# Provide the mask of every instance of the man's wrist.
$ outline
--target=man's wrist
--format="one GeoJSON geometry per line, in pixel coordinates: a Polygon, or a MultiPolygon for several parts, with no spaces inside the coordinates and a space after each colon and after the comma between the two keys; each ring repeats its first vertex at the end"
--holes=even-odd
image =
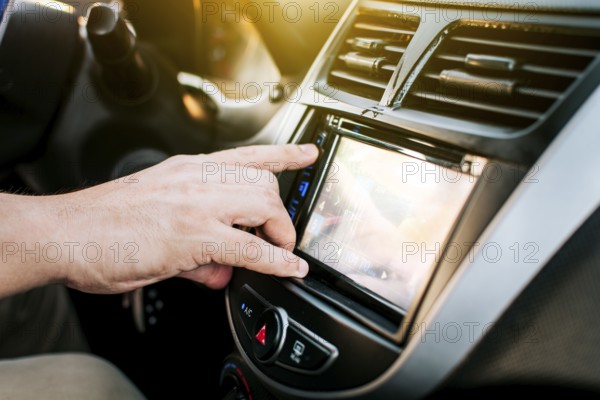
{"type": "Polygon", "coordinates": [[[13,200],[19,203],[15,208],[15,213],[18,221],[22,221],[15,230],[15,234],[11,243],[12,251],[17,253],[13,255],[13,261],[35,272],[37,279],[36,285],[62,282],[66,280],[66,271],[67,267],[64,244],[65,240],[65,226],[69,223],[61,214],[61,210],[69,206],[65,195],[57,196],[16,196],[13,200]]]}

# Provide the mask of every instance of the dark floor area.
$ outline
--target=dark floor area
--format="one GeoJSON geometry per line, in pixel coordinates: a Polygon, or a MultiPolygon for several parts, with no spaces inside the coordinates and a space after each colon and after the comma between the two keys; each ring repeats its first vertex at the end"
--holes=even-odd
{"type": "Polygon", "coordinates": [[[218,397],[219,372],[223,360],[234,348],[227,322],[223,291],[212,291],[182,279],[172,279],[145,288],[146,322],[155,321],[143,334],[136,330],[130,309],[123,309],[121,295],[100,296],[71,291],[71,294],[79,314],[84,331],[89,341],[92,352],[111,361],[124,371],[146,395],[148,399],[185,398],[214,399],[218,397]]]}

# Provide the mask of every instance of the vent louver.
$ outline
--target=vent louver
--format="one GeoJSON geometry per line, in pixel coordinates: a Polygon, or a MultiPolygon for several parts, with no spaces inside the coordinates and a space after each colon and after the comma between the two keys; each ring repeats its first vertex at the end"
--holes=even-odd
{"type": "Polygon", "coordinates": [[[396,67],[415,33],[418,26],[418,19],[414,17],[362,8],[358,12],[353,24],[344,40],[328,75],[328,85],[336,89],[363,97],[378,100],[382,97],[388,83],[396,67]]]}
{"type": "Polygon", "coordinates": [[[426,112],[514,130],[525,128],[540,118],[566,91],[600,52],[600,38],[548,30],[539,32],[522,29],[501,29],[486,27],[463,26],[455,29],[447,36],[428,62],[411,88],[403,103],[404,107],[426,112]]]}

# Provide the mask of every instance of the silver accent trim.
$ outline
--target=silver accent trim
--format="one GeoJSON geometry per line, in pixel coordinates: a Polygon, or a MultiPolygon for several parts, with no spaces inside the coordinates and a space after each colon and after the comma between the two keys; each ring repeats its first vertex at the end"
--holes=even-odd
{"type": "Polygon", "coordinates": [[[387,61],[386,57],[373,57],[361,55],[359,52],[348,52],[348,53],[340,55],[339,58],[341,60],[345,63],[348,68],[374,74],[379,74],[387,61]]]}
{"type": "Polygon", "coordinates": [[[491,97],[509,97],[513,95],[517,86],[517,81],[513,79],[508,79],[494,78],[486,76],[476,75],[461,69],[445,69],[440,72],[438,77],[440,84],[446,87],[465,92],[476,92],[483,93],[491,97]]]}
{"type": "Polygon", "coordinates": [[[515,70],[517,66],[517,60],[513,58],[509,57],[504,57],[482,54],[474,54],[470,53],[466,55],[464,62],[465,67],[469,68],[480,69],[484,69],[502,71],[506,71],[511,72],[515,70]]]}
{"type": "MultiPolygon", "coordinates": [[[[358,140],[370,144],[403,154],[418,160],[431,163],[445,168],[454,169],[469,175],[471,168],[464,170],[464,163],[466,159],[475,159],[475,155],[464,154],[460,163],[456,163],[442,158],[437,157],[418,151],[396,144],[389,143],[358,132],[355,132],[344,127],[346,123],[369,130],[375,130],[375,128],[355,121],[350,119],[342,118],[330,118],[329,126],[332,131],[358,140]]],[[[425,145],[433,149],[439,147],[422,140],[417,140],[404,136],[404,140],[417,144],[425,145]]],[[[478,157],[478,161],[483,162],[482,169],[487,164],[488,160],[482,157],[478,157]]]]}

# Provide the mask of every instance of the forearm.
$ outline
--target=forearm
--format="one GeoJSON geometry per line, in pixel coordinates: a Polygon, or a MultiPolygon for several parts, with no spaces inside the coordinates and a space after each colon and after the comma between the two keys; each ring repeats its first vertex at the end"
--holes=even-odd
{"type": "Polygon", "coordinates": [[[283,277],[304,277],[308,271],[308,264],[285,248],[296,240],[294,227],[281,200],[275,174],[289,168],[303,168],[314,162],[319,153],[314,145],[287,146],[259,146],[225,151],[208,155],[178,156],[135,174],[135,178],[118,180],[64,195],[35,197],[0,194],[0,245],[2,252],[0,263],[0,297],[50,283],[61,282],[78,290],[95,293],[121,293],[176,276],[188,278],[214,288],[223,288],[232,276],[232,265],[283,277]],[[259,234],[255,236],[234,226],[254,227],[259,234]]]}
{"type": "Polygon", "coordinates": [[[64,242],[62,237],[64,232],[60,215],[62,211],[60,206],[61,202],[60,196],[50,196],[44,197],[15,195],[0,193],[0,298],[46,284],[64,281],[65,262],[56,252],[63,252],[64,242]]]}
{"type": "MultiPolygon", "coordinates": [[[[0,228],[0,245],[2,253],[0,260],[0,297],[52,283],[62,283],[81,290],[99,293],[124,292],[156,281],[159,277],[138,271],[155,258],[150,246],[146,243],[140,245],[139,228],[143,219],[136,212],[141,208],[127,206],[128,198],[110,195],[123,184],[110,182],[105,184],[84,190],[56,196],[24,196],[0,194],[0,214],[3,222],[0,228]],[[140,263],[140,246],[145,249],[145,264],[140,263]]],[[[151,231],[150,227],[143,227],[142,231],[151,231]]]]}

